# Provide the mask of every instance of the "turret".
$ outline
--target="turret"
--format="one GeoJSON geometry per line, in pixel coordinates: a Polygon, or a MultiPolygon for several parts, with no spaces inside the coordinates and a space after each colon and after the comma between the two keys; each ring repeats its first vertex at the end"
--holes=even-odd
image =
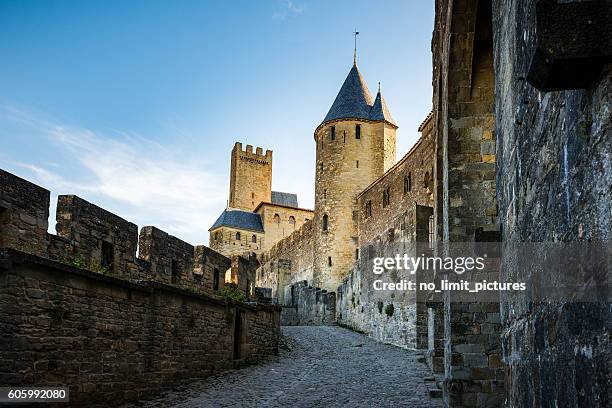
{"type": "Polygon", "coordinates": [[[395,149],[397,125],[391,116],[380,90],[374,100],[371,95],[355,63],[325,118],[315,131],[316,154],[315,207],[314,223],[316,248],[313,275],[314,285],[330,291],[335,291],[352,266],[357,256],[357,214],[356,197],[365,188],[380,176],[395,163],[395,149]]]}

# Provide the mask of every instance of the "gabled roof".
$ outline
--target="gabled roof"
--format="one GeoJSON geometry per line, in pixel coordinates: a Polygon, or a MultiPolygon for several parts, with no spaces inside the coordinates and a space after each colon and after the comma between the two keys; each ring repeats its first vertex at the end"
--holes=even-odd
{"type": "Polygon", "coordinates": [[[272,204],[276,204],[286,206],[294,207],[298,208],[298,203],[297,194],[283,192],[271,191],[271,198],[272,204]]]}
{"type": "Polygon", "coordinates": [[[223,212],[213,225],[209,230],[210,231],[223,226],[240,229],[249,230],[257,232],[264,232],[263,223],[259,214],[247,211],[237,209],[227,208],[223,212]]]}
{"type": "Polygon", "coordinates": [[[367,86],[355,63],[350,71],[334,101],[329,111],[321,124],[338,119],[361,119],[375,121],[385,121],[397,127],[396,123],[392,117],[384,99],[379,91],[374,101],[367,86]]]}

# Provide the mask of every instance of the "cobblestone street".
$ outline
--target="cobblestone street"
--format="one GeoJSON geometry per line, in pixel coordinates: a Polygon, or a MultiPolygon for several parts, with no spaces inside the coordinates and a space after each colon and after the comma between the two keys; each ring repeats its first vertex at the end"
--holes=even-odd
{"type": "Polygon", "coordinates": [[[420,353],[378,343],[362,335],[337,326],[302,326],[298,327],[283,327],[283,334],[287,337],[292,351],[282,350],[279,356],[272,358],[261,364],[212,376],[202,382],[194,383],[166,394],[155,400],[143,402],[137,405],[147,407],[336,407],[342,406],[359,407],[442,407],[441,399],[430,399],[428,389],[435,387],[434,383],[423,381],[430,374],[425,364],[417,361],[420,353]]]}

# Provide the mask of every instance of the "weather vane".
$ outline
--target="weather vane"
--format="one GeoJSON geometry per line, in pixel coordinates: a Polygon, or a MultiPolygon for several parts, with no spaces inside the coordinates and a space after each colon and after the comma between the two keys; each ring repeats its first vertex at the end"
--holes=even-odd
{"type": "Polygon", "coordinates": [[[355,30],[353,33],[354,37],[354,65],[356,65],[356,39],[359,32],[355,30]]]}

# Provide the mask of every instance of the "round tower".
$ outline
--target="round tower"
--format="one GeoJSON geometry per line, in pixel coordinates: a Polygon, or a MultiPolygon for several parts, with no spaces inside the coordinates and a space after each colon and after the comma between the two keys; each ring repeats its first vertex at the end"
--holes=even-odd
{"type": "Polygon", "coordinates": [[[324,120],[316,129],[314,135],[316,147],[315,213],[313,222],[315,246],[313,279],[315,286],[331,291],[336,291],[342,280],[349,272],[359,255],[357,229],[358,211],[365,211],[357,207],[357,196],[395,163],[396,131],[398,127],[390,114],[380,90],[374,100],[371,95],[355,63],[324,120]]]}

